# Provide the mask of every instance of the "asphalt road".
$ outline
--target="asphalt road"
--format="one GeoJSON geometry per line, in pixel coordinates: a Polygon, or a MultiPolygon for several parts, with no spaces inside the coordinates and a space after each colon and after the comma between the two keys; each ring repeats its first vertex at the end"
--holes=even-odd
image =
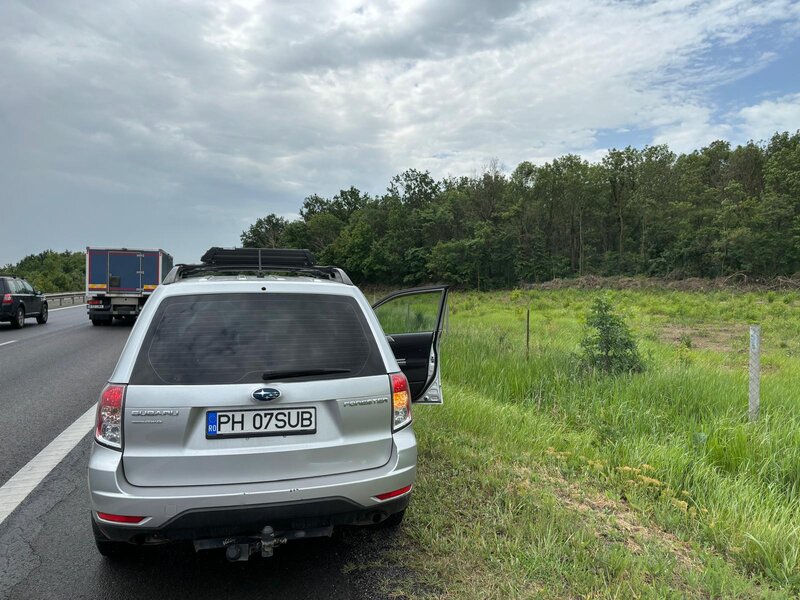
{"type": "MultiPolygon", "coordinates": [[[[214,598],[324,598],[328,600],[382,597],[380,580],[410,576],[392,566],[388,554],[402,530],[345,529],[331,539],[296,541],[276,549],[273,559],[252,558],[248,563],[228,563],[221,551],[194,552],[190,545],[148,548],[134,559],[124,563],[109,562],[96,552],[91,532],[85,469],[92,439],[89,433],[0,526],[0,598],[32,600],[50,598],[214,598]]],[[[52,311],[47,325],[39,326],[31,319],[23,330],[14,330],[4,323],[0,327],[0,486],[95,403],[101,389],[109,377],[130,330],[130,325],[116,324],[111,327],[91,327],[83,306],[52,311]]]]}

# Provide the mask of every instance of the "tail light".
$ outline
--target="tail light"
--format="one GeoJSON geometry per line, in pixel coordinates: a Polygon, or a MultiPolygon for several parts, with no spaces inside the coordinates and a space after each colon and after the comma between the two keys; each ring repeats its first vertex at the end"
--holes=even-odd
{"type": "Polygon", "coordinates": [[[7,305],[12,304],[12,296],[9,292],[3,296],[2,305],[7,305]]]}
{"type": "Polygon", "coordinates": [[[108,383],[102,391],[98,405],[95,438],[98,443],[114,449],[122,449],[122,418],[124,403],[124,399],[126,387],[122,385],[108,383]]]}
{"type": "Polygon", "coordinates": [[[87,303],[89,305],[100,305],[104,302],[100,299],[94,298],[90,299],[89,299],[87,303]]]}
{"type": "Polygon", "coordinates": [[[411,398],[409,386],[406,376],[402,373],[395,373],[390,375],[390,379],[392,390],[392,430],[396,431],[410,423],[412,418],[411,409],[411,398]]]}
{"type": "Polygon", "coordinates": [[[402,488],[375,496],[376,499],[383,501],[397,497],[401,496],[411,491],[413,485],[409,485],[402,488]]]}
{"type": "Polygon", "coordinates": [[[97,512],[97,517],[103,520],[119,523],[131,524],[135,524],[139,523],[147,517],[141,516],[135,516],[119,515],[111,514],[107,513],[97,512]]]}

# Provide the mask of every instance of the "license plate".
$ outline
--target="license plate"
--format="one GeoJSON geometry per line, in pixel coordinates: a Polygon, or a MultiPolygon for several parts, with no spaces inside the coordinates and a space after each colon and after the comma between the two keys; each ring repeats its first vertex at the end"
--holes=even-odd
{"type": "Polygon", "coordinates": [[[303,408],[257,409],[231,411],[207,411],[206,416],[206,438],[211,439],[239,437],[277,436],[311,434],[316,432],[316,407],[303,408]]]}

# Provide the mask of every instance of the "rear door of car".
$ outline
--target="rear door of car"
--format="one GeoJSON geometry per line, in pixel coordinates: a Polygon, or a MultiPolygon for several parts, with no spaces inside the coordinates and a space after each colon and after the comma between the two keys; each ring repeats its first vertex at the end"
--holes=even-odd
{"type": "Polygon", "coordinates": [[[399,366],[408,379],[413,402],[427,404],[441,404],[443,400],[440,373],[440,344],[446,315],[448,286],[436,286],[403,290],[390,294],[373,304],[373,308],[391,347],[399,366]]]}
{"type": "Polygon", "coordinates": [[[7,281],[12,298],[12,313],[13,315],[21,304],[25,305],[26,298],[21,281],[17,279],[10,279],[7,281]]]}
{"type": "Polygon", "coordinates": [[[28,304],[28,295],[21,279],[12,279],[7,281],[10,285],[13,303],[12,306],[14,313],[20,305],[24,305],[26,314],[32,311],[31,310],[28,304]]]}
{"type": "Polygon", "coordinates": [[[390,385],[386,365],[360,300],[351,295],[271,292],[270,284],[258,284],[253,293],[213,293],[169,296],[160,301],[150,321],[130,377],[125,396],[123,462],[126,479],[135,486],[180,486],[266,482],[325,476],[381,467],[389,461],[392,447],[390,385]]]}
{"type": "Polygon", "coordinates": [[[26,314],[37,314],[41,311],[42,305],[42,300],[40,296],[36,294],[32,285],[24,280],[18,280],[25,296],[26,310],[26,314]]]}

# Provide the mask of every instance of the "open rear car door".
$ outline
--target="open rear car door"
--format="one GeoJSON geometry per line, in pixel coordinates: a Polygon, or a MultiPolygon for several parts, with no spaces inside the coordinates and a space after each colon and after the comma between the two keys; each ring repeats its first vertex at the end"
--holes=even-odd
{"type": "Polygon", "coordinates": [[[413,402],[424,404],[439,404],[443,402],[440,377],[440,343],[446,313],[448,286],[438,286],[402,290],[391,294],[372,305],[379,320],[400,368],[408,380],[413,402]]]}

